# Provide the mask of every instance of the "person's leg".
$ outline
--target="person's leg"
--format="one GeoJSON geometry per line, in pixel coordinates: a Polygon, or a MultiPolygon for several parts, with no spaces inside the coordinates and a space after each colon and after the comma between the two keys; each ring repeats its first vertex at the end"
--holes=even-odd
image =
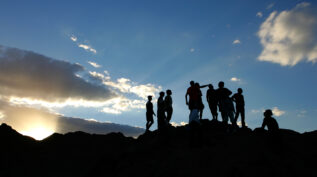
{"type": "Polygon", "coordinates": [[[169,108],[166,110],[167,114],[166,119],[167,123],[169,123],[171,119],[173,111],[173,109],[171,108],[169,108]]]}
{"type": "Polygon", "coordinates": [[[202,119],[203,111],[203,109],[200,109],[199,113],[200,112],[199,118],[200,116],[200,121],[202,119]]]}
{"type": "Polygon", "coordinates": [[[244,107],[241,111],[241,119],[242,127],[245,127],[245,112],[244,107]]]}
{"type": "Polygon", "coordinates": [[[222,111],[221,114],[222,117],[222,121],[226,124],[228,124],[228,116],[226,111],[222,111]]]}
{"type": "Polygon", "coordinates": [[[237,122],[239,115],[240,111],[237,107],[236,110],[234,121],[237,123],[237,122]]]}

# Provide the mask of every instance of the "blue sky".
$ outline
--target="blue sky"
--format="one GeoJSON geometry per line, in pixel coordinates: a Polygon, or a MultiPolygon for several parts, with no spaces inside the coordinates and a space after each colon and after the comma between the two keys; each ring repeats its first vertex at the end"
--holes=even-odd
{"type": "MultiPolygon", "coordinates": [[[[188,121],[189,111],[186,106],[184,96],[191,79],[205,85],[211,83],[217,88],[218,81],[224,81],[226,87],[235,92],[239,87],[243,88],[246,104],[246,122],[252,128],[260,126],[263,118],[262,113],[264,109],[272,108],[280,126],[302,132],[316,129],[317,97],[316,60],[317,62],[317,17],[315,12],[317,4],[313,1],[286,0],[282,1],[253,1],[249,0],[239,1],[228,0],[224,1],[11,1],[2,1],[0,8],[0,45],[40,54],[56,60],[61,60],[73,64],[78,64],[84,68],[75,75],[89,83],[110,89],[116,93],[118,105],[105,99],[100,106],[85,101],[95,101],[85,96],[80,104],[73,103],[63,104],[68,97],[76,101],[75,97],[67,96],[63,99],[53,101],[38,95],[35,99],[32,95],[13,95],[17,100],[10,103],[46,110],[66,116],[143,127],[145,126],[144,94],[151,93],[157,95],[158,91],[169,89],[173,90],[174,110],[172,121],[178,124],[188,121]],[[38,102],[21,101],[24,97],[38,102]],[[61,105],[47,106],[53,102],[61,105]]],[[[211,114],[205,101],[204,118],[210,118],[211,114]]],[[[205,97],[206,89],[201,89],[205,97]]]]}

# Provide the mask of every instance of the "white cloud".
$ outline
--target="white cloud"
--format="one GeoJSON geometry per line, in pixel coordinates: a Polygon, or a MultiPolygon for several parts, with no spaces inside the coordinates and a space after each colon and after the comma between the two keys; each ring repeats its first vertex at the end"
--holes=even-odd
{"type": "Polygon", "coordinates": [[[273,115],[277,116],[278,117],[283,115],[284,113],[285,115],[285,111],[281,110],[277,107],[273,107],[272,109],[273,115]]]}
{"type": "Polygon", "coordinates": [[[73,35],[69,38],[73,41],[76,42],[77,41],[77,37],[73,35]]]}
{"type": "Polygon", "coordinates": [[[194,52],[196,50],[194,48],[190,48],[190,52],[194,52]]]}
{"type": "Polygon", "coordinates": [[[146,99],[148,95],[151,95],[155,97],[156,93],[157,93],[162,90],[162,87],[160,86],[156,86],[152,84],[139,84],[131,81],[130,79],[126,78],[120,78],[115,82],[109,80],[110,76],[106,76],[100,73],[94,72],[89,72],[91,76],[100,80],[104,85],[109,86],[118,90],[123,93],[131,93],[136,95],[141,98],[146,99]]]}
{"type": "Polygon", "coordinates": [[[123,97],[118,97],[120,98],[115,98],[111,100],[105,105],[101,111],[101,112],[113,114],[121,114],[122,112],[129,111],[133,109],[144,109],[145,107],[146,101],[144,100],[134,100],[123,97]]]}
{"type": "Polygon", "coordinates": [[[182,126],[184,126],[188,124],[187,122],[183,122],[183,121],[179,123],[175,122],[171,122],[171,125],[175,127],[182,126]]]}
{"type": "MultiPolygon", "coordinates": [[[[240,121],[238,121],[237,124],[238,126],[242,126],[242,122],[240,121]]],[[[246,126],[249,126],[247,125],[249,124],[245,123],[246,126]]]]}
{"type": "Polygon", "coordinates": [[[233,77],[229,80],[233,82],[238,82],[242,80],[236,77],[233,77]]]}
{"type": "Polygon", "coordinates": [[[92,66],[96,68],[98,68],[103,67],[95,62],[89,61],[87,62],[92,66]]]}
{"type": "Polygon", "coordinates": [[[261,12],[257,12],[256,16],[260,18],[264,17],[263,16],[263,13],[261,12]]]}
{"type": "Polygon", "coordinates": [[[234,40],[232,44],[241,44],[241,41],[239,39],[235,39],[237,40],[234,40]]]}
{"type": "Polygon", "coordinates": [[[300,3],[293,9],[288,11],[286,10],[279,13],[276,11],[272,12],[268,18],[263,22],[257,34],[263,47],[262,51],[257,60],[266,61],[270,62],[277,63],[283,66],[293,66],[302,61],[306,61],[315,63],[317,60],[317,10],[308,3],[300,3]]]}
{"type": "Polygon", "coordinates": [[[122,95],[122,97],[117,97],[108,101],[108,102],[102,110],[102,112],[114,114],[120,114],[125,111],[129,111],[132,109],[144,109],[146,104],[147,96],[150,95],[155,96],[158,92],[162,90],[162,86],[156,86],[152,84],[140,84],[133,82],[129,79],[125,78],[120,78],[115,82],[110,80],[110,77],[108,71],[107,74],[109,75],[105,76],[104,74],[96,72],[89,72],[90,76],[94,79],[99,80],[99,82],[107,86],[108,87],[120,92],[119,95],[122,95]],[[129,99],[125,96],[123,95],[130,95],[132,94],[138,97],[138,99],[129,99]]]}
{"type": "Polygon", "coordinates": [[[79,48],[82,48],[86,50],[87,51],[91,52],[95,54],[97,53],[97,50],[93,48],[89,45],[78,42],[78,38],[74,35],[71,35],[70,38],[74,43],[76,43],[79,48]]]}
{"type": "Polygon", "coordinates": [[[95,49],[88,45],[82,44],[78,44],[78,47],[85,49],[87,51],[89,51],[95,54],[97,53],[96,49],[95,49]]]}

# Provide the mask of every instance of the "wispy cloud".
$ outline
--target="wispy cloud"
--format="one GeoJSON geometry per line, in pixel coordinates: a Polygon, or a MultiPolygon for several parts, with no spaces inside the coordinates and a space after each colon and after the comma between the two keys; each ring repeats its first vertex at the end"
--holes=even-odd
{"type": "Polygon", "coordinates": [[[194,48],[190,48],[190,52],[192,53],[196,51],[195,50],[194,48]]]}
{"type": "Polygon", "coordinates": [[[277,116],[278,117],[279,117],[285,114],[286,112],[282,110],[281,110],[277,107],[273,107],[272,109],[273,115],[277,116]]]}
{"type": "Polygon", "coordinates": [[[230,81],[235,82],[240,82],[242,80],[236,77],[232,77],[230,80],[230,81]]]}
{"type": "Polygon", "coordinates": [[[71,37],[70,35],[70,39],[75,42],[77,41],[77,37],[72,35],[71,37]]]}
{"type": "Polygon", "coordinates": [[[272,12],[268,18],[263,22],[257,35],[260,39],[263,49],[261,53],[257,59],[261,61],[266,61],[270,62],[277,63],[283,66],[293,66],[302,61],[306,61],[315,63],[317,60],[317,14],[316,8],[314,8],[308,3],[300,3],[294,8],[288,11],[286,10],[279,13],[276,11],[272,12]]]}
{"type": "Polygon", "coordinates": [[[89,61],[87,62],[92,66],[96,68],[98,68],[103,67],[95,62],[89,61]]]}
{"type": "Polygon", "coordinates": [[[74,34],[70,36],[70,40],[72,40],[75,44],[76,42],[76,45],[80,48],[82,48],[87,51],[91,52],[95,54],[97,53],[97,50],[95,49],[90,45],[82,43],[78,41],[78,36],[77,38],[74,34]]]}
{"type": "Polygon", "coordinates": [[[263,16],[263,13],[261,12],[257,12],[256,16],[260,18],[264,17],[263,16]]]}
{"type": "Polygon", "coordinates": [[[95,49],[88,45],[82,44],[78,44],[78,47],[85,49],[87,51],[89,51],[95,54],[97,53],[96,49],[95,49]]]}
{"type": "Polygon", "coordinates": [[[235,39],[237,40],[234,40],[232,44],[237,45],[237,44],[241,44],[241,41],[239,39],[235,39]]]}
{"type": "Polygon", "coordinates": [[[265,8],[268,10],[274,7],[275,3],[272,3],[270,4],[265,8]]]}

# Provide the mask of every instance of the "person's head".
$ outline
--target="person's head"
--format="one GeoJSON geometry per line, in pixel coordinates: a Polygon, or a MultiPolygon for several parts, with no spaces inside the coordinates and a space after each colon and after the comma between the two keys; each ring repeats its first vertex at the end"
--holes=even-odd
{"type": "Polygon", "coordinates": [[[264,117],[270,117],[274,114],[273,113],[271,109],[266,109],[268,110],[265,110],[264,114],[263,112],[264,117]]]}
{"type": "Polygon", "coordinates": [[[195,82],[194,81],[190,81],[190,85],[193,86],[195,85],[195,82]]]}
{"type": "Polygon", "coordinates": [[[159,93],[160,97],[164,97],[165,93],[162,91],[159,93]]]}
{"type": "Polygon", "coordinates": [[[243,90],[240,88],[237,89],[237,90],[239,94],[242,94],[243,90]]]}
{"type": "Polygon", "coordinates": [[[224,88],[224,82],[222,81],[221,80],[218,84],[219,89],[220,88],[224,88]]]}
{"type": "Polygon", "coordinates": [[[152,100],[152,96],[150,94],[148,97],[149,102],[150,101],[152,100]]]}
{"type": "Polygon", "coordinates": [[[197,82],[196,81],[195,86],[199,88],[200,86],[201,85],[197,82]]]}
{"type": "Polygon", "coordinates": [[[172,91],[168,89],[167,91],[166,89],[166,94],[168,95],[172,95],[172,91]]]}
{"type": "Polygon", "coordinates": [[[207,86],[211,89],[213,89],[213,85],[211,84],[210,84],[207,86]]]}

